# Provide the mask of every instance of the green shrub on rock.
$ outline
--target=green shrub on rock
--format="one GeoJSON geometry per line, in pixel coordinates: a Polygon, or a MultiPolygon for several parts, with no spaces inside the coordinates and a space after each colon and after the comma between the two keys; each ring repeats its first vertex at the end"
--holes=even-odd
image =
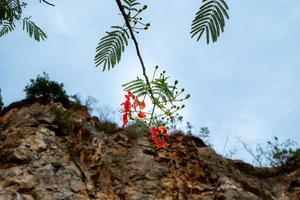
{"type": "Polygon", "coordinates": [[[63,110],[57,107],[52,107],[51,111],[56,117],[54,124],[56,124],[60,130],[63,135],[69,135],[73,130],[75,125],[75,121],[74,118],[70,112],[66,110],[63,110]]]}
{"type": "Polygon", "coordinates": [[[64,102],[68,102],[68,96],[65,91],[63,87],[64,87],[63,83],[59,83],[55,81],[50,80],[48,74],[44,72],[43,75],[38,75],[36,79],[31,79],[29,84],[25,87],[24,91],[26,92],[26,98],[39,98],[41,97],[59,101],[64,102]]]}

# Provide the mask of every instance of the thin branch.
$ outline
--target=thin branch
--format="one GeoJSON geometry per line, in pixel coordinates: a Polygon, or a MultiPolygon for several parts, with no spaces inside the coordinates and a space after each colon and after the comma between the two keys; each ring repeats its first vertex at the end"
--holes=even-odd
{"type": "Polygon", "coordinates": [[[43,2],[51,6],[55,6],[55,5],[45,0],[40,0],[40,2],[43,2]]]}
{"type": "Polygon", "coordinates": [[[122,5],[120,0],[116,0],[117,4],[122,15],[125,21],[126,26],[128,27],[131,37],[134,42],[135,47],[136,51],[138,57],[143,71],[143,75],[145,78],[147,84],[149,88],[149,92],[152,99],[153,104],[155,105],[156,103],[156,101],[152,91],[149,79],[146,73],[146,68],[145,66],[140,52],[138,43],[135,36],[132,28],[126,14],[123,6],[122,5]]]}

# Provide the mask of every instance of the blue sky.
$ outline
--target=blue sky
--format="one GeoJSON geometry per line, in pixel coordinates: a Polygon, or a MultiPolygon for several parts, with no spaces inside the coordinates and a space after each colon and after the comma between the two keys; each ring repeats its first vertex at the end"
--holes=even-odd
{"type": "MultiPolygon", "coordinates": [[[[218,152],[223,153],[226,138],[229,138],[226,150],[241,146],[236,138],[240,137],[249,143],[263,142],[277,136],[282,140],[290,138],[300,143],[300,129],[298,125],[300,117],[300,67],[299,45],[300,25],[300,2],[296,0],[285,1],[279,0],[227,1],[230,8],[230,19],[227,23],[224,32],[217,43],[207,46],[203,41],[197,42],[189,36],[191,22],[200,5],[200,0],[181,1],[173,0],[172,3],[153,1],[147,1],[148,9],[144,13],[144,20],[151,23],[151,29],[137,36],[146,65],[150,68],[159,65],[161,69],[165,69],[174,79],[180,80],[180,84],[192,95],[183,114],[186,120],[192,123],[195,127],[195,133],[202,126],[207,126],[211,131],[211,141],[218,152]]],[[[32,15],[32,19],[47,33],[48,37],[46,41],[38,43],[28,37],[21,29],[21,25],[13,32],[0,39],[0,85],[5,104],[24,98],[23,88],[28,83],[30,78],[34,78],[44,71],[49,73],[51,79],[64,83],[68,94],[80,93],[84,97],[89,95],[93,96],[99,100],[99,105],[109,105],[116,110],[123,99],[122,84],[142,74],[132,44],[127,48],[119,65],[109,72],[102,72],[102,68],[95,68],[93,61],[96,46],[99,40],[112,25],[123,24],[122,18],[118,15],[117,7],[114,1],[108,0],[92,0],[87,3],[82,1],[51,0],[56,6],[52,7],[37,3],[31,3],[25,11],[25,16],[32,15]]],[[[241,149],[236,157],[243,158],[247,157],[241,149]]]]}

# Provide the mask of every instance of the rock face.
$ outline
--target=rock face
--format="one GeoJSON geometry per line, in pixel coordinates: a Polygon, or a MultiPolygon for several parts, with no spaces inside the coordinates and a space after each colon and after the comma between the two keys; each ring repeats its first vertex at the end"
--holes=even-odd
{"type": "Polygon", "coordinates": [[[103,124],[82,109],[68,108],[68,111],[59,103],[49,102],[36,102],[24,103],[18,106],[12,106],[0,115],[0,200],[81,200],[90,199],[109,200],[113,199],[144,200],[194,200],[252,200],[259,199],[266,200],[270,199],[283,200],[300,200],[300,159],[293,160],[285,166],[278,168],[256,168],[240,161],[227,159],[215,153],[213,149],[206,146],[200,139],[178,133],[171,136],[168,147],[163,150],[156,151],[151,143],[147,134],[135,135],[129,131],[118,129],[105,130],[103,124]],[[53,108],[72,113],[72,128],[70,132],[61,131],[61,124],[58,123],[61,116],[54,114],[53,108]]]}

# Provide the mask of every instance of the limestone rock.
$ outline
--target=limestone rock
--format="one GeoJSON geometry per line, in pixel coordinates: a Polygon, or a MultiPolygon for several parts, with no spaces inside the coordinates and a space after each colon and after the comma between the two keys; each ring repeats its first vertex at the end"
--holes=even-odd
{"type": "Polygon", "coordinates": [[[47,102],[34,102],[16,103],[0,115],[0,200],[81,200],[96,199],[161,200],[227,200],[274,200],[300,200],[300,160],[291,161],[288,165],[277,168],[257,168],[244,162],[227,159],[218,154],[199,139],[194,137],[177,134],[172,135],[168,147],[160,151],[154,150],[148,135],[142,134],[136,138],[132,138],[125,130],[118,130],[107,133],[97,127],[98,121],[83,110],[79,111],[71,108],[64,108],[61,103],[47,102]],[[50,111],[54,107],[59,107],[71,111],[75,124],[71,133],[62,135],[56,123],[58,117],[50,111]]]}

